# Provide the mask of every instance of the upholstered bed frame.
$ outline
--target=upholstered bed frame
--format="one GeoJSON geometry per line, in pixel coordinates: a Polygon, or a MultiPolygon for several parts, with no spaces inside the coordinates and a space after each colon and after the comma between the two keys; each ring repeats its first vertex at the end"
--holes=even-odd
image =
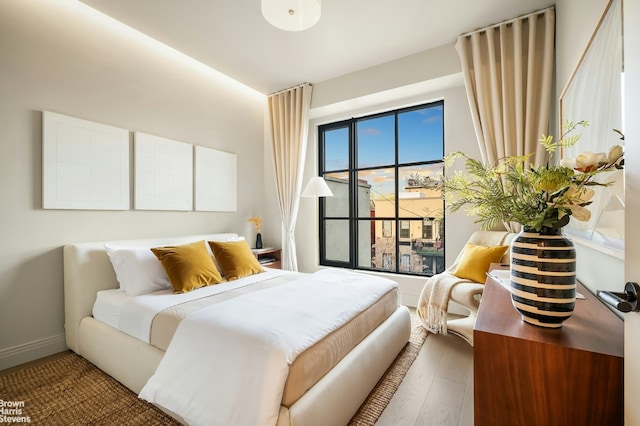
{"type": "MultiPolygon", "coordinates": [[[[64,286],[66,343],[68,347],[91,362],[137,394],[154,372],[163,356],[163,351],[121,332],[93,318],[92,311],[97,291],[119,287],[115,274],[104,247],[105,243],[129,247],[149,247],[159,245],[181,244],[201,240],[216,240],[234,238],[237,234],[206,234],[188,236],[148,239],[93,242],[71,244],[64,246],[64,286]]],[[[289,408],[282,406],[277,425],[346,425],[399,352],[408,341],[411,327],[409,313],[406,307],[400,306],[394,313],[351,351],[328,373],[289,408]]],[[[179,416],[169,413],[180,420],[179,416]]]]}

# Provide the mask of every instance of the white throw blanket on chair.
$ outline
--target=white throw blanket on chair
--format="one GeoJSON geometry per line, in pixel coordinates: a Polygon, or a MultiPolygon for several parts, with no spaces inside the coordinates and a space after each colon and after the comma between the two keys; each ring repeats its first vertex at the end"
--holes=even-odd
{"type": "MultiPolygon", "coordinates": [[[[459,254],[454,263],[444,271],[429,278],[425,284],[421,293],[417,309],[418,316],[423,326],[429,331],[435,334],[447,334],[447,314],[449,302],[453,290],[455,286],[461,283],[473,283],[474,281],[457,277],[454,274],[459,265],[464,253],[464,248],[459,254]]],[[[512,239],[507,237],[515,235],[505,231],[478,231],[472,235],[468,242],[475,244],[489,247],[507,244],[509,244],[512,239]]]]}
{"type": "Polygon", "coordinates": [[[424,327],[429,331],[435,334],[447,334],[447,314],[448,306],[452,291],[454,286],[463,282],[471,282],[471,281],[457,277],[448,270],[440,274],[435,275],[429,278],[425,284],[420,297],[420,302],[417,310],[419,319],[424,327]],[[426,300],[428,303],[421,303],[426,300]]]}

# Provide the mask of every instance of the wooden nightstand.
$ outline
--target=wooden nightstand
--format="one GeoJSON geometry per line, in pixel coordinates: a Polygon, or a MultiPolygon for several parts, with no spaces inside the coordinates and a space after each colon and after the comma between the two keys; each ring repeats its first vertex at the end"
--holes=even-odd
{"type": "Polygon", "coordinates": [[[253,254],[263,267],[266,267],[276,269],[281,269],[281,249],[268,247],[260,249],[252,249],[253,254]]]}

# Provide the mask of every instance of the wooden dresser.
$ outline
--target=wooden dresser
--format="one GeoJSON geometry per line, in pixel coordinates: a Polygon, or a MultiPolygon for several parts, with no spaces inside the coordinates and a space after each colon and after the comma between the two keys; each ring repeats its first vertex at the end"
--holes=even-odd
{"type": "Polygon", "coordinates": [[[538,425],[543,426],[605,425],[610,426],[623,425],[624,412],[623,391],[623,356],[624,322],[579,283],[578,290],[586,298],[576,300],[575,312],[559,329],[546,329],[524,323],[512,305],[509,291],[488,276],[474,331],[474,413],[475,425],[538,425]]]}

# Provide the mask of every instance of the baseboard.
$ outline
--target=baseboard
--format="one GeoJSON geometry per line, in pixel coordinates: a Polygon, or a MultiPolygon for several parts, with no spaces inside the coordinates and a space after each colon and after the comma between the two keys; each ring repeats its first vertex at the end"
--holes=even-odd
{"type": "Polygon", "coordinates": [[[410,307],[416,307],[418,303],[419,299],[419,295],[417,294],[408,293],[402,292],[401,288],[400,295],[400,299],[402,304],[410,307]]]}
{"type": "Polygon", "coordinates": [[[13,367],[51,355],[67,350],[64,332],[61,334],[52,336],[23,344],[0,350],[0,370],[2,370],[13,367]]]}
{"type": "MultiPolygon", "coordinates": [[[[406,306],[415,308],[418,304],[420,295],[417,294],[405,293],[401,291],[400,295],[401,297],[401,303],[406,306]]],[[[463,306],[453,301],[450,301],[448,307],[448,313],[460,315],[465,315],[465,316],[469,314],[469,310],[463,306]]]]}

